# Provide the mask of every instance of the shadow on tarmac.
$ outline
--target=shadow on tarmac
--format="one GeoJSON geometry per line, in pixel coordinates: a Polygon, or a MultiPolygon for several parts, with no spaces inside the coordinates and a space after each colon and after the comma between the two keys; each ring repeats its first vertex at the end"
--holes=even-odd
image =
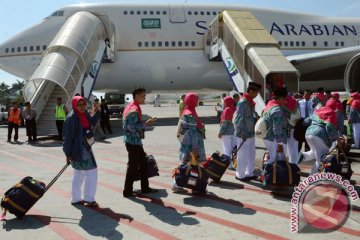
{"type": "Polygon", "coordinates": [[[16,218],[5,220],[2,225],[2,228],[6,231],[18,230],[37,229],[42,228],[50,224],[51,220],[51,216],[35,215],[27,215],[22,219],[20,220],[16,218]]]}
{"type": "Polygon", "coordinates": [[[116,230],[119,225],[120,219],[127,219],[130,223],[133,219],[131,216],[114,212],[111,208],[102,208],[100,207],[96,208],[92,208],[86,207],[82,205],[74,205],[74,207],[82,211],[82,216],[79,222],[79,226],[85,230],[89,234],[93,236],[100,237],[107,239],[123,239],[123,234],[116,230]],[[94,214],[94,211],[99,213],[101,214],[94,214]],[[108,216],[110,217],[104,217],[104,215],[108,216]],[[101,227],[98,226],[101,225],[101,227]]]}
{"type": "Polygon", "coordinates": [[[167,224],[175,226],[180,226],[181,224],[190,225],[195,225],[200,223],[197,219],[190,217],[190,215],[194,215],[194,212],[190,212],[180,213],[173,207],[165,205],[160,198],[163,197],[167,197],[167,193],[165,189],[161,189],[158,193],[151,195],[158,198],[149,197],[141,194],[136,196],[138,198],[128,198],[137,204],[142,204],[149,213],[151,215],[157,218],[161,221],[167,224]],[[153,205],[159,205],[159,208],[153,205]]]}

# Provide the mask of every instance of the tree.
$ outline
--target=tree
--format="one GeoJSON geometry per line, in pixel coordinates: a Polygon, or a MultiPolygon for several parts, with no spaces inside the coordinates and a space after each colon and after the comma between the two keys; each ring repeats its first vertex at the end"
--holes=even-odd
{"type": "Polygon", "coordinates": [[[9,96],[10,94],[10,87],[6,84],[4,83],[6,82],[2,82],[1,84],[0,82],[0,104],[7,105],[9,104],[10,100],[9,96]]]}

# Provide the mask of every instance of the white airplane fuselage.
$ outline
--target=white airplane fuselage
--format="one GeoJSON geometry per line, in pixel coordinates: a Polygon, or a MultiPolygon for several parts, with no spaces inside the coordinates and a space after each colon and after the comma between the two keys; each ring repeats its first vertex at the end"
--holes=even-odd
{"type": "MultiPolygon", "coordinates": [[[[113,63],[102,64],[94,90],[116,90],[122,92],[128,92],[136,86],[142,86],[149,90],[156,91],[217,90],[232,90],[232,84],[225,70],[222,62],[210,62],[204,51],[204,35],[208,25],[221,10],[243,10],[251,12],[280,44],[282,52],[287,56],[291,55],[356,46],[360,44],[360,19],[324,17],[291,12],[264,9],[240,7],[232,5],[225,6],[201,5],[183,4],[185,5],[151,4],[146,5],[132,4],[91,4],[69,6],[58,10],[54,15],[45,19],[40,23],[18,34],[4,43],[0,47],[0,68],[23,79],[29,79],[41,61],[42,53],[65,22],[68,17],[78,11],[86,11],[97,14],[106,15],[115,26],[116,38],[117,60],[113,63]]],[[[343,79],[336,79],[332,82],[337,84],[343,79]]]]}

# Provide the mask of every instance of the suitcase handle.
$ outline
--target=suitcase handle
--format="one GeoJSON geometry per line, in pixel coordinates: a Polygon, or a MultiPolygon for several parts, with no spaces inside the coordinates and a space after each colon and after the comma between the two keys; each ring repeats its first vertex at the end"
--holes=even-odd
{"type": "Polygon", "coordinates": [[[44,191],[44,193],[48,191],[49,189],[57,180],[62,174],[70,164],[71,163],[66,163],[66,164],[60,171],[52,180],[47,186],[44,191]]]}

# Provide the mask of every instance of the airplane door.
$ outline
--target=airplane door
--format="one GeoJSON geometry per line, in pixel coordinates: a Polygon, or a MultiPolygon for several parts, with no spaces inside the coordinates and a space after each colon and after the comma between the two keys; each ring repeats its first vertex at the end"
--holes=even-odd
{"type": "Polygon", "coordinates": [[[185,14],[185,10],[183,6],[173,6],[169,5],[170,21],[172,23],[185,23],[186,21],[185,14]]]}

